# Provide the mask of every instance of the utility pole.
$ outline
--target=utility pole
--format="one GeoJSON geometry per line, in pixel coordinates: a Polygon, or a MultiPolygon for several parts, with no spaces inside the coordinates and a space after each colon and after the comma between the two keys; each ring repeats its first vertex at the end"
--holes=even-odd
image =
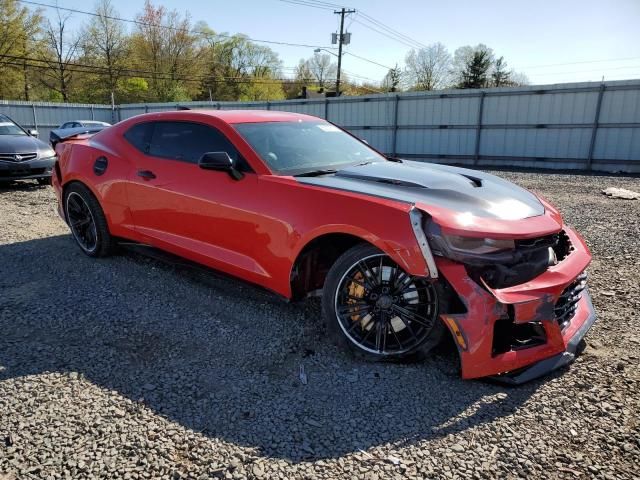
{"type": "Polygon", "coordinates": [[[344,19],[346,14],[356,13],[356,10],[347,10],[343,7],[340,11],[334,11],[334,14],[338,14],[341,16],[340,27],[340,32],[337,40],[338,42],[338,64],[337,68],[336,89],[336,96],[340,96],[340,88],[341,66],[342,52],[342,48],[344,41],[344,19]]]}

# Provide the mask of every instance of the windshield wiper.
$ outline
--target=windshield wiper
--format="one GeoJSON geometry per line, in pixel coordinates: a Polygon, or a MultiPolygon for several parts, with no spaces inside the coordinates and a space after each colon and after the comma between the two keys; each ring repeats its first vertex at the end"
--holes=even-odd
{"type": "Polygon", "coordinates": [[[337,170],[335,169],[320,169],[316,170],[313,170],[308,172],[304,172],[296,175],[294,176],[318,176],[328,174],[333,174],[337,172],[337,170]]]}

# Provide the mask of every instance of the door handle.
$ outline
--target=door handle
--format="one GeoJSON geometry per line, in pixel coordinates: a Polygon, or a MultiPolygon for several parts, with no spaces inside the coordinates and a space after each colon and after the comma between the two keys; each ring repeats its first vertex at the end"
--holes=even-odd
{"type": "Polygon", "coordinates": [[[138,176],[143,178],[146,180],[154,179],[157,177],[156,176],[152,171],[148,170],[139,170],[137,173],[138,176]]]}

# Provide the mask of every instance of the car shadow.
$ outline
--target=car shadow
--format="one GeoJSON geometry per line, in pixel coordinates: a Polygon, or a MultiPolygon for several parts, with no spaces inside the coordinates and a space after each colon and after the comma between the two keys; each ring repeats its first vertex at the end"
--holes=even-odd
{"type": "Polygon", "coordinates": [[[373,364],[357,360],[332,345],[321,326],[318,302],[291,304],[240,281],[160,262],[132,252],[98,260],[85,257],[67,235],[63,235],[0,246],[0,381],[48,372],[76,373],[102,388],[116,392],[176,423],[209,437],[260,450],[262,454],[295,462],[331,458],[389,443],[415,443],[459,432],[513,413],[534,393],[541,383],[531,383],[517,388],[460,379],[455,368],[456,357],[448,350],[417,364],[373,364]],[[308,379],[305,385],[300,378],[301,364],[308,379]]]}

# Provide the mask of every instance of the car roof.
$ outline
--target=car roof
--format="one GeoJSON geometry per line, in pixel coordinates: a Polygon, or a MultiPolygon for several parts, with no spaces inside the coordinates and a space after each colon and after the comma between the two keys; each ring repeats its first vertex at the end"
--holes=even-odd
{"type": "Polygon", "coordinates": [[[143,114],[136,117],[138,119],[146,118],[160,120],[164,117],[167,119],[193,120],[200,116],[207,116],[217,118],[229,124],[248,123],[277,122],[304,121],[317,121],[322,119],[308,115],[296,113],[267,110],[213,110],[200,109],[196,110],[186,110],[162,112],[143,114]]]}

